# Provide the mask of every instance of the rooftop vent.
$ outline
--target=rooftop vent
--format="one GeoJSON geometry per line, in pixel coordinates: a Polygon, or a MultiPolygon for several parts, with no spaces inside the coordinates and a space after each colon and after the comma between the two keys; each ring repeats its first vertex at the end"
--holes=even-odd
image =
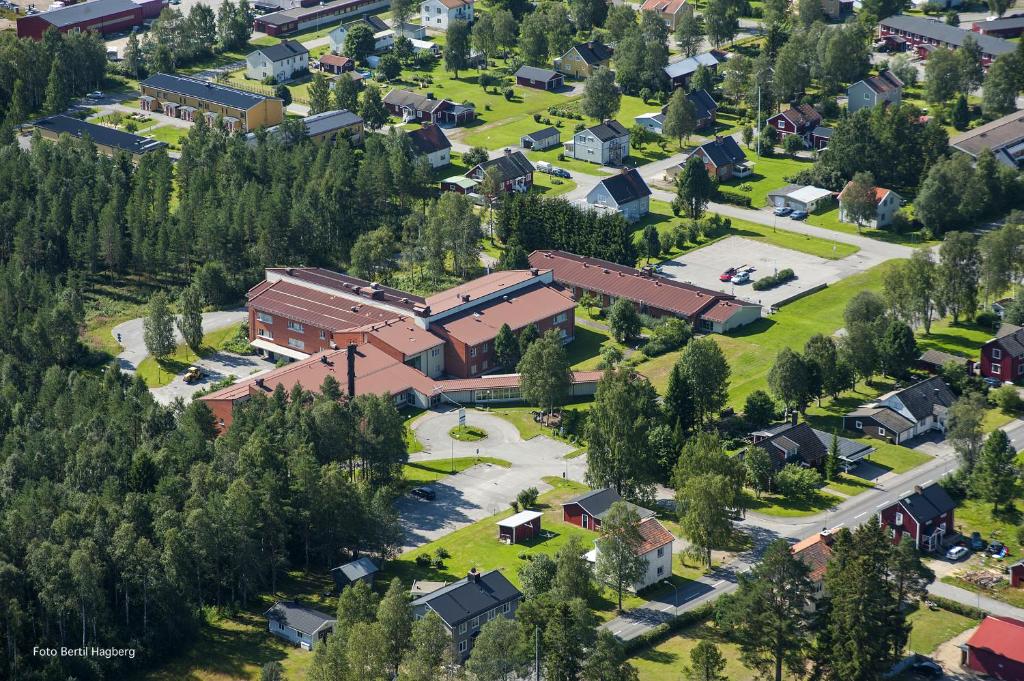
{"type": "Polygon", "coordinates": [[[377,282],[372,282],[370,287],[376,290],[376,289],[380,289],[380,284],[377,282]]]}
{"type": "Polygon", "coordinates": [[[463,302],[469,302],[470,298],[470,294],[463,294],[462,293],[461,298],[463,302]]]}
{"type": "Polygon", "coordinates": [[[605,274],[608,274],[609,272],[610,271],[606,268],[605,268],[601,271],[605,274]]]}
{"type": "Polygon", "coordinates": [[[508,302],[509,300],[509,296],[507,295],[503,295],[502,298],[503,301],[508,302]]]}

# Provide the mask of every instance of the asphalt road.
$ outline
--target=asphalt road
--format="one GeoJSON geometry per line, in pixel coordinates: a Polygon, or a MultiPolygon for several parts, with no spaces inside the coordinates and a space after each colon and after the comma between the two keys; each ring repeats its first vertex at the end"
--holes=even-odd
{"type": "MultiPolygon", "coordinates": [[[[149,354],[145,345],[142,318],[137,318],[115,326],[112,330],[112,334],[115,339],[122,347],[122,351],[117,357],[120,368],[124,371],[134,372],[143,359],[149,354]]],[[[247,317],[247,312],[244,308],[235,310],[219,311],[203,313],[203,328],[205,334],[244,321],[247,317]]],[[[184,342],[180,333],[175,327],[175,337],[177,344],[184,342]]]]}

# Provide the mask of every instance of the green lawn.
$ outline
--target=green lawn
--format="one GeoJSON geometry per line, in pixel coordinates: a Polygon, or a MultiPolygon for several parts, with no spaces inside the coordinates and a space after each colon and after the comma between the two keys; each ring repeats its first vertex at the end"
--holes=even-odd
{"type": "Polygon", "coordinates": [[[972,627],[977,625],[979,621],[942,609],[932,610],[922,605],[908,616],[908,622],[912,625],[907,648],[911,651],[924,655],[931,655],[939,645],[972,627]]]}
{"type": "Polygon", "coordinates": [[[810,224],[843,233],[850,234],[858,234],[882,241],[912,246],[935,245],[938,241],[924,239],[919,232],[913,232],[901,234],[883,229],[863,228],[858,232],[856,224],[840,222],[838,206],[828,210],[814,213],[808,216],[806,221],[810,224]]]}
{"type": "Polygon", "coordinates": [[[189,129],[170,125],[153,128],[147,131],[144,136],[152,138],[165,143],[172,149],[180,149],[180,140],[188,135],[189,129]]]}
{"type": "Polygon", "coordinates": [[[567,351],[572,369],[580,371],[597,369],[601,359],[600,354],[607,346],[614,346],[624,351],[625,347],[613,339],[608,331],[583,322],[578,317],[575,329],[575,337],[572,343],[567,346],[567,351]]]}
{"type": "Polygon", "coordinates": [[[887,468],[896,473],[904,473],[930,460],[931,457],[909,448],[897,445],[886,443],[877,440],[864,439],[860,441],[870,442],[877,449],[869,457],[869,461],[887,468]]]}
{"type": "Polygon", "coordinates": [[[411,454],[422,451],[424,448],[422,443],[418,438],[412,428],[413,424],[418,417],[424,413],[422,409],[406,407],[400,411],[404,419],[403,426],[407,452],[411,454]]]}
{"type": "Polygon", "coordinates": [[[871,482],[847,473],[841,473],[837,478],[826,485],[825,492],[835,491],[848,496],[854,496],[875,488],[871,482]]]}
{"type": "MultiPolygon", "coordinates": [[[[523,439],[528,440],[541,434],[559,440],[557,433],[535,421],[532,414],[537,408],[533,406],[502,406],[482,410],[490,414],[500,417],[514,425],[523,439]]],[[[587,410],[593,402],[589,397],[585,399],[567,403],[564,407],[579,410],[587,410]]],[[[569,345],[570,350],[573,344],[569,345]]]]}
{"type": "MultiPolygon", "coordinates": [[[[1012,508],[1002,508],[994,512],[992,504],[975,499],[969,498],[961,501],[957,508],[955,516],[956,529],[963,534],[968,536],[973,532],[978,531],[986,541],[994,539],[1006,543],[1010,548],[1012,556],[1019,558],[1024,551],[1024,546],[1018,541],[1017,530],[1024,521],[1024,514],[1021,510],[1020,503],[1015,502],[1012,508]]],[[[1018,491],[1024,490],[1024,484],[1018,483],[1018,491]]],[[[1024,457],[1018,457],[1019,464],[1024,457]]]]}
{"type": "MultiPolygon", "coordinates": [[[[182,373],[198,358],[184,343],[176,347],[175,351],[162,360],[157,360],[152,356],[148,356],[137,366],[137,372],[150,388],[160,387],[169,383],[178,375],[182,373]]],[[[206,356],[223,348],[225,344],[237,334],[241,324],[236,324],[204,335],[199,355],[206,356]]]]}
{"type": "Polygon", "coordinates": [[[569,179],[558,178],[548,174],[539,172],[534,172],[534,190],[542,193],[547,197],[554,197],[563,195],[575,189],[577,185],[573,180],[569,179]]]}
{"type": "Polygon", "coordinates": [[[715,643],[727,661],[725,676],[731,681],[754,681],[756,675],[739,661],[739,651],[737,645],[726,642],[712,623],[707,622],[684,629],[657,645],[644,651],[628,661],[638,669],[640,681],[680,681],[682,667],[690,664],[689,652],[701,641],[709,640],[715,643]]]}
{"type": "MultiPolygon", "coordinates": [[[[599,165],[580,160],[572,159],[567,157],[560,160],[559,156],[563,153],[561,146],[542,151],[527,151],[527,156],[532,162],[545,161],[574,173],[582,173],[597,176],[603,176],[611,174],[611,170],[599,165]]],[[[563,134],[563,141],[571,139],[572,133],[570,128],[568,133],[563,134]]]]}
{"type": "Polygon", "coordinates": [[[781,517],[799,517],[813,515],[824,512],[842,502],[841,498],[834,495],[819,491],[814,496],[807,499],[792,499],[771,494],[764,494],[759,500],[749,494],[747,508],[751,511],[762,514],[781,517]]]}
{"type": "Polygon", "coordinates": [[[924,334],[923,330],[918,333],[918,345],[921,350],[936,349],[950,353],[976,359],[979,355],[980,348],[995,335],[992,329],[980,327],[971,321],[961,320],[959,324],[953,325],[949,317],[932,323],[929,334],[924,334]]]}
{"type": "Polygon", "coordinates": [[[783,155],[758,157],[755,153],[751,153],[749,159],[753,167],[753,173],[745,178],[735,178],[721,184],[736,191],[750,196],[753,208],[757,209],[766,206],[768,192],[782,187],[790,183],[785,178],[809,168],[813,163],[812,159],[798,158],[792,158],[783,155]],[[743,189],[749,185],[749,192],[743,189]]]}
{"type": "Polygon", "coordinates": [[[406,482],[416,483],[431,482],[453,474],[459,473],[475,465],[482,464],[489,464],[505,468],[511,467],[511,463],[503,459],[491,457],[458,457],[454,458],[444,458],[408,463],[403,468],[403,477],[406,482]]]}

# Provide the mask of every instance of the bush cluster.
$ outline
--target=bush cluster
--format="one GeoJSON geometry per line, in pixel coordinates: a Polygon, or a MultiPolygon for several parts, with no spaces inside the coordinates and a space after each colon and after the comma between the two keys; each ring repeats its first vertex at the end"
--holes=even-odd
{"type": "Polygon", "coordinates": [[[761,278],[754,282],[752,286],[754,290],[760,291],[770,289],[783,284],[795,278],[795,273],[791,268],[781,270],[776,274],[761,278]]]}
{"type": "Polygon", "coordinates": [[[719,187],[718,192],[718,197],[721,202],[748,208],[752,208],[752,200],[750,196],[746,195],[724,187],[719,187]]]}

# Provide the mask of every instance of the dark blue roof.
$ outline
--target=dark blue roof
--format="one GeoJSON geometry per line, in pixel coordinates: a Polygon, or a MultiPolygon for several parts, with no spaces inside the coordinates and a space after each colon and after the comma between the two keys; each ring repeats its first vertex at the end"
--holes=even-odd
{"type": "Polygon", "coordinates": [[[704,144],[700,147],[716,167],[732,164],[740,163],[746,160],[746,156],[733,137],[725,136],[704,144]]]}
{"type": "Polygon", "coordinates": [[[163,73],[158,73],[139,83],[141,85],[196,98],[241,110],[247,110],[264,101],[273,98],[228,87],[211,82],[198,79],[163,73]]]}
{"type": "Polygon", "coordinates": [[[717,104],[708,92],[702,89],[689,92],[686,96],[692,105],[697,119],[709,118],[717,109],[717,104]]]}
{"type": "Polygon", "coordinates": [[[498,569],[481,574],[473,572],[470,576],[417,599],[413,601],[413,605],[427,605],[433,610],[451,627],[484,613],[502,604],[519,598],[521,594],[498,569]]]}
{"type": "Polygon", "coordinates": [[[98,125],[65,115],[57,115],[35,121],[33,126],[59,134],[67,133],[71,136],[80,138],[86,135],[96,144],[113,148],[122,149],[130,153],[146,153],[166,146],[163,142],[114,129],[109,127],[98,125]]]}

